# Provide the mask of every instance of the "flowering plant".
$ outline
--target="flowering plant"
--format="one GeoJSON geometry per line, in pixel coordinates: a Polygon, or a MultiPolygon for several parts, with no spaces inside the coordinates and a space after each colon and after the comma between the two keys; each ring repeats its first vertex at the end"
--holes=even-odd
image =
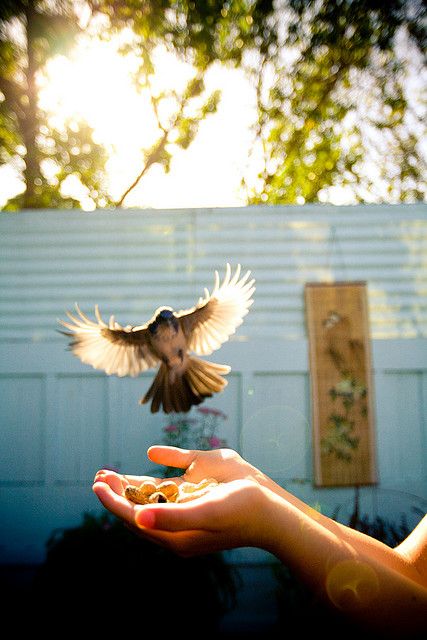
{"type": "MultiPolygon", "coordinates": [[[[227,420],[227,415],[221,411],[216,409],[203,406],[197,408],[198,417],[194,418],[181,414],[176,414],[168,424],[162,429],[164,434],[163,444],[188,449],[208,450],[215,449],[227,446],[226,440],[218,436],[217,432],[220,421],[227,420]]],[[[165,472],[166,476],[176,475],[176,469],[168,467],[165,472]]]]}

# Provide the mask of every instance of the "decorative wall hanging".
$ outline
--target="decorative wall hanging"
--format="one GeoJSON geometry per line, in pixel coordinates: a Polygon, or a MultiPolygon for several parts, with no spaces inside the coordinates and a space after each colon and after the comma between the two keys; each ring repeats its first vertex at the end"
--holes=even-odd
{"type": "Polygon", "coordinates": [[[306,283],[305,295],[309,348],[312,410],[314,472],[314,482],[316,486],[348,486],[376,484],[376,476],[373,403],[373,387],[371,373],[371,349],[366,284],[362,282],[342,282],[336,283],[306,283]]]}

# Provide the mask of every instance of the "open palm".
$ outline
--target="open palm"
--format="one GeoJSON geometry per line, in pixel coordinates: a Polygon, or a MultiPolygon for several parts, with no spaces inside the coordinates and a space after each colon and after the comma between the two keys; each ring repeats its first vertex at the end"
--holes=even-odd
{"type": "Polygon", "coordinates": [[[219,484],[201,497],[186,503],[175,504],[135,505],[126,499],[125,490],[128,485],[138,486],[146,479],[158,484],[164,481],[163,477],[125,475],[103,469],[96,473],[93,490],[104,506],[142,536],[168,547],[184,556],[191,549],[191,555],[250,544],[254,525],[259,520],[255,515],[259,486],[256,476],[257,470],[232,450],[224,449],[209,451],[189,451],[171,447],[157,446],[149,449],[148,456],[153,462],[185,469],[182,475],[173,479],[179,484],[185,481],[196,483],[207,477],[214,478],[219,484]],[[242,528],[242,505],[246,505],[247,526],[242,528]]]}

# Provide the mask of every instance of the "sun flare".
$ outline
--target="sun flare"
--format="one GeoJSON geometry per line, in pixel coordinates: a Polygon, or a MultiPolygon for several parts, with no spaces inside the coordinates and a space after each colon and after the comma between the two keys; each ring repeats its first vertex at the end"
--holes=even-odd
{"type": "MultiPolygon", "coordinates": [[[[157,140],[160,132],[147,89],[137,89],[134,80],[140,61],[135,53],[120,54],[119,49],[123,40],[108,41],[88,39],[80,43],[69,58],[59,56],[49,61],[44,75],[39,81],[39,102],[41,107],[48,112],[50,124],[60,128],[66,120],[83,119],[92,127],[94,140],[107,148],[109,159],[106,166],[110,191],[113,198],[119,198],[143,167],[143,150],[151,147],[157,140]]],[[[214,68],[205,77],[208,92],[218,88],[222,89],[222,99],[219,111],[201,124],[198,136],[188,150],[177,149],[173,156],[171,171],[167,175],[159,165],[155,165],[126,201],[126,206],[146,206],[162,208],[172,208],[190,206],[210,206],[215,203],[231,206],[243,204],[239,191],[242,165],[247,162],[251,113],[252,92],[242,74],[237,71],[214,68]]],[[[156,72],[152,84],[152,90],[157,92],[183,89],[194,74],[194,69],[160,47],[154,58],[156,72]]]]}

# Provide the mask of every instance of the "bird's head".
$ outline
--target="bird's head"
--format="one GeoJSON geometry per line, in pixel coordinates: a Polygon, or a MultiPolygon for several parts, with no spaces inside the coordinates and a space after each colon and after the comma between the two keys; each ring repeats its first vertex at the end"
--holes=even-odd
{"type": "Polygon", "coordinates": [[[159,322],[167,321],[171,320],[171,319],[174,315],[172,310],[167,308],[163,308],[158,314],[156,318],[159,322]]]}
{"type": "Polygon", "coordinates": [[[172,326],[176,332],[178,325],[178,321],[176,318],[172,309],[163,307],[156,313],[155,318],[149,325],[148,328],[151,334],[155,334],[159,326],[172,326]]]}

